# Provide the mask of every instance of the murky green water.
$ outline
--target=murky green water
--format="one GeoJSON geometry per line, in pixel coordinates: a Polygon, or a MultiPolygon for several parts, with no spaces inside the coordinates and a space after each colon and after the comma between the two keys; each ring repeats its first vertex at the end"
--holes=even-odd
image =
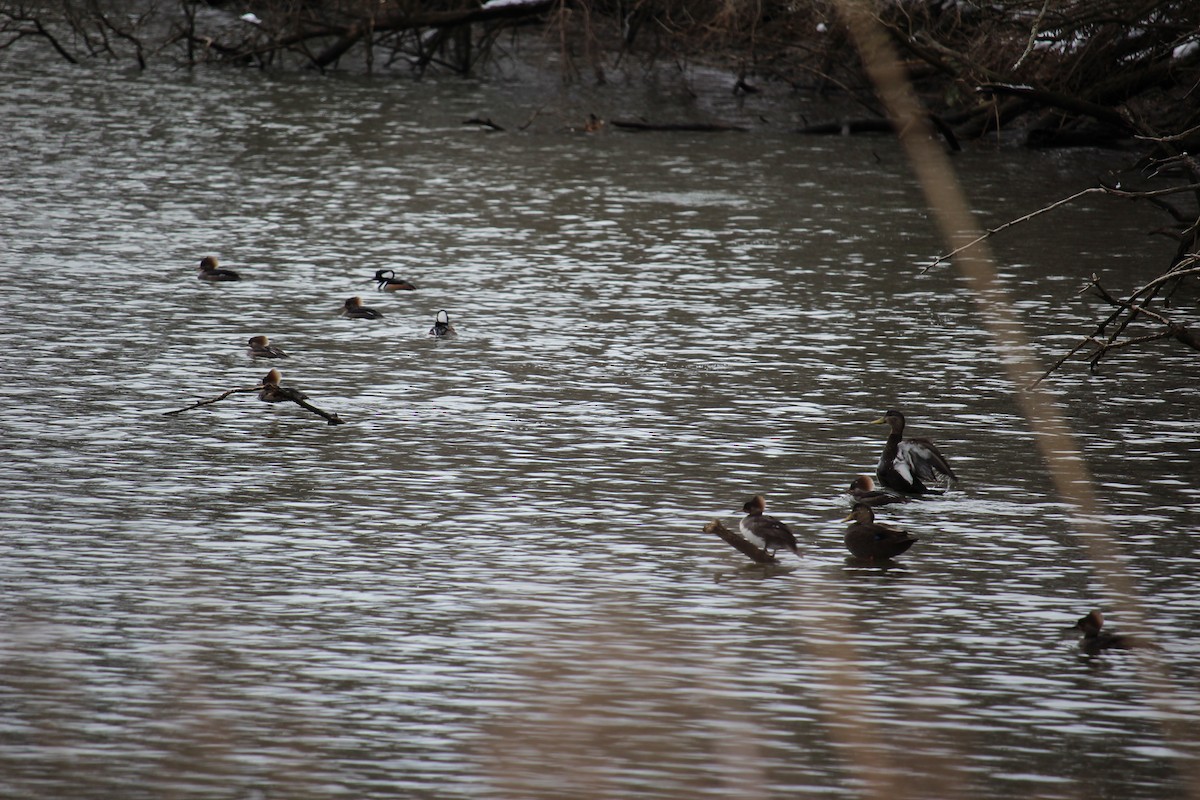
{"type": "MultiPolygon", "coordinates": [[[[786,135],[574,135],[552,127],[486,135],[461,119],[525,99],[515,87],[207,73],[93,74],[62,68],[16,71],[0,75],[0,219],[3,464],[0,468],[0,794],[15,797],[129,798],[534,797],[855,797],[872,778],[909,797],[1183,798],[1177,766],[1195,763],[1195,746],[1165,736],[1136,656],[1081,660],[1063,629],[1095,605],[1122,626],[1052,491],[964,282],[948,269],[915,275],[940,248],[898,150],[886,139],[809,139],[786,135]],[[963,481],[948,497],[879,512],[924,537],[893,569],[861,569],[845,563],[840,490],[875,465],[884,434],[868,422],[889,406],[905,410],[914,434],[936,438],[963,481]],[[767,575],[700,528],[714,516],[734,522],[745,498],[759,491],[799,535],[804,556],[767,575]],[[239,396],[171,418],[161,413],[257,380],[270,366],[347,424],[332,428],[295,406],[239,396]],[[210,252],[244,275],[240,283],[198,282],[193,265],[210,252]],[[261,332],[293,356],[268,366],[245,357],[245,339],[261,332]],[[383,267],[417,283],[417,293],[375,294],[368,279],[383,267]],[[386,314],[381,321],[341,319],[337,309],[355,293],[386,314]],[[447,309],[460,335],[446,342],[425,336],[438,309],[447,309]]],[[[1194,730],[1197,717],[1197,366],[1193,357],[1162,344],[1115,358],[1098,379],[1073,366],[1052,384],[1078,433],[1173,677],[1175,723],[1194,730]]],[[[1170,246],[1140,238],[1162,222],[1145,209],[1092,202],[1029,225],[995,243],[1030,333],[1048,363],[1088,329],[1089,309],[1075,291],[1093,270],[1126,287],[1156,274],[1170,246]]],[[[955,161],[987,224],[999,223],[1090,183],[1108,156],[975,152],[955,161]]]]}

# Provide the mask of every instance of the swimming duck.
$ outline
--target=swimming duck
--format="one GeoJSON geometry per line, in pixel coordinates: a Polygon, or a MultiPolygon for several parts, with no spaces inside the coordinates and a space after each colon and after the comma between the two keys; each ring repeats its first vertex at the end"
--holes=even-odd
{"type": "Polygon", "coordinates": [[[952,481],[958,481],[945,458],[931,441],[922,438],[904,439],[905,419],[900,412],[889,409],[881,419],[874,420],[873,424],[888,424],[891,430],[878,464],[876,475],[885,487],[908,494],[923,494],[932,492],[921,481],[933,481],[944,475],[952,481]]]}
{"type": "Polygon", "coordinates": [[[248,342],[248,347],[247,354],[253,358],[288,358],[287,354],[277,347],[270,344],[269,338],[264,335],[251,336],[248,342]]]}
{"type": "Polygon", "coordinates": [[[447,312],[443,310],[436,313],[434,326],[429,331],[428,336],[440,338],[456,336],[456,332],[452,326],[447,312]]]}
{"type": "Polygon", "coordinates": [[[1142,638],[1126,634],[1116,634],[1102,630],[1104,619],[1100,610],[1093,610],[1077,621],[1071,630],[1079,631],[1082,635],[1079,644],[1079,649],[1087,655],[1096,655],[1105,650],[1114,649],[1124,650],[1135,649],[1162,649],[1154,643],[1142,638]]]}
{"type": "Polygon", "coordinates": [[[235,281],[240,280],[240,276],[235,271],[223,268],[219,268],[219,263],[216,257],[210,255],[201,259],[198,266],[199,271],[198,278],[202,280],[213,281],[235,281]]]}
{"type": "Polygon", "coordinates": [[[851,484],[847,492],[854,502],[870,506],[879,506],[894,503],[903,503],[908,502],[908,498],[886,491],[876,490],[874,480],[868,475],[859,475],[851,484]]]}
{"type": "Polygon", "coordinates": [[[416,290],[416,286],[405,280],[396,278],[393,270],[388,269],[386,270],[377,270],[373,280],[376,282],[378,291],[405,291],[416,290]]]}
{"type": "Polygon", "coordinates": [[[907,551],[918,538],[908,532],[878,523],[874,522],[874,513],[870,506],[857,502],[852,508],[850,514],[843,520],[854,522],[846,530],[844,542],[847,548],[856,558],[871,561],[890,559],[907,551]]]}
{"type": "Polygon", "coordinates": [[[375,309],[364,306],[360,297],[356,296],[347,299],[344,303],[341,315],[353,318],[372,319],[382,318],[383,314],[375,309]]]}
{"type": "Polygon", "coordinates": [[[755,537],[764,543],[764,549],[768,549],[773,557],[778,548],[783,547],[798,555],[798,549],[795,536],[785,523],[764,513],[766,502],[762,495],[755,495],[742,506],[747,515],[740,521],[739,529],[746,538],[755,537]]]}

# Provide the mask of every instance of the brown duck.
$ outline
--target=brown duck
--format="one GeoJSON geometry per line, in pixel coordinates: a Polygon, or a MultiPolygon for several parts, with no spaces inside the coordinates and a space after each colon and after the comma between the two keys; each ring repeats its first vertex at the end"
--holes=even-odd
{"type": "Polygon", "coordinates": [[[856,503],[844,521],[852,521],[845,534],[845,545],[852,555],[862,560],[871,561],[887,560],[906,552],[919,538],[908,532],[875,522],[874,513],[870,506],[862,503],[856,503]]]}

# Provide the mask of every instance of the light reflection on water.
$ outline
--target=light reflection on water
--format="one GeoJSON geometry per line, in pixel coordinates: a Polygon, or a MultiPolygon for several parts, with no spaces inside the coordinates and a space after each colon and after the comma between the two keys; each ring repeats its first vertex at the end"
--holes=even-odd
{"type": "MultiPolygon", "coordinates": [[[[961,279],[944,269],[917,280],[913,272],[938,250],[902,164],[888,142],[756,137],[485,135],[456,125],[476,107],[502,101],[483,87],[270,80],[248,75],[97,79],[53,73],[6,76],[27,113],[12,118],[0,200],[6,348],[0,415],[8,456],[4,471],[2,793],[15,796],[776,796],[857,794],[866,763],[911,795],[958,796],[1183,796],[1133,656],[1083,662],[1062,631],[1089,607],[1108,604],[1044,472],[961,279]],[[874,465],[883,437],[868,422],[889,405],[906,409],[916,434],[936,437],[965,481],[951,496],[886,512],[924,537],[894,568],[848,565],[841,545],[842,487],[874,465]],[[699,528],[760,490],[799,533],[805,554],[764,575],[699,528]],[[264,332],[294,356],[276,366],[346,426],[243,396],[172,418],[159,413],[257,380],[269,367],[243,356],[246,337],[264,332]],[[865,744],[843,697],[847,651],[869,691],[865,744]],[[244,273],[239,284],[203,285],[191,266],[210,251],[244,273]],[[388,267],[419,285],[417,293],[374,294],[368,278],[388,267]],[[341,301],[356,293],[387,315],[378,323],[337,317],[341,301]],[[424,334],[444,307],[461,336],[432,342],[424,334]]],[[[1158,364],[1126,355],[1095,379],[1073,372],[1053,387],[1072,418],[1173,668],[1180,721],[1196,719],[1197,560],[1192,535],[1197,434],[1191,363],[1170,353],[1158,364]]],[[[1063,305],[1089,267],[1057,225],[997,243],[1039,348],[1056,357],[1086,310],[1063,305]]],[[[1091,156],[968,155],[959,164],[987,212],[1010,217],[1031,209],[1026,180],[998,167],[1021,158],[1078,183],[1098,168],[1091,156]]],[[[1140,262],[1120,254],[1146,221],[1091,211],[1071,221],[1110,273],[1140,262]]]]}

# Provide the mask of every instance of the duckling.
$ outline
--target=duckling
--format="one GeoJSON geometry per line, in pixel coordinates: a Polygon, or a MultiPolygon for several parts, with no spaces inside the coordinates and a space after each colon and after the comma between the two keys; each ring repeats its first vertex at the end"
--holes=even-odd
{"type": "Polygon", "coordinates": [[[341,315],[353,318],[372,319],[382,318],[383,314],[375,309],[363,305],[360,297],[356,296],[347,299],[344,303],[341,315]]]}
{"type": "Polygon", "coordinates": [[[248,342],[248,346],[247,355],[253,358],[288,358],[287,354],[279,348],[271,344],[268,337],[264,335],[251,336],[248,342]]]}
{"type": "Polygon", "coordinates": [[[783,547],[791,551],[798,556],[798,549],[795,536],[786,524],[771,516],[763,514],[767,503],[763,495],[755,495],[742,506],[747,515],[740,521],[739,529],[746,538],[754,537],[764,542],[764,549],[769,549],[772,557],[778,548],[783,547]]]}
{"type": "Polygon", "coordinates": [[[850,514],[842,521],[853,521],[845,533],[845,545],[852,555],[860,559],[871,561],[890,559],[907,551],[919,538],[905,531],[874,522],[874,513],[870,506],[863,503],[856,503],[852,508],[850,514]]]}
{"type": "Polygon", "coordinates": [[[859,475],[851,484],[847,492],[854,502],[874,507],[894,503],[906,503],[910,499],[887,491],[876,490],[874,480],[868,475],[859,475]]]}
{"type": "Polygon", "coordinates": [[[198,278],[202,280],[211,281],[236,281],[240,280],[240,276],[235,271],[223,268],[219,268],[219,263],[217,258],[210,255],[201,259],[198,266],[199,271],[198,278]]]}
{"type": "Polygon", "coordinates": [[[436,313],[434,326],[429,331],[428,336],[439,338],[457,336],[456,332],[451,323],[447,312],[443,310],[436,313]]]}
{"type": "Polygon", "coordinates": [[[1071,629],[1081,632],[1079,650],[1088,655],[1096,655],[1108,649],[1128,650],[1133,649],[1147,649],[1162,650],[1159,646],[1143,638],[1125,634],[1116,634],[1102,630],[1104,619],[1100,610],[1093,610],[1077,621],[1071,629]]]}
{"type": "MultiPolygon", "coordinates": [[[[888,424],[891,430],[878,464],[876,475],[884,486],[899,492],[911,494],[925,494],[931,492],[922,481],[932,481],[944,476],[956,482],[957,478],[945,458],[931,441],[922,438],[904,439],[905,419],[900,412],[889,409],[881,419],[874,420],[873,424],[888,424]]],[[[932,493],[940,493],[933,489],[932,493]]]]}
{"type": "Polygon", "coordinates": [[[376,282],[378,291],[407,291],[416,290],[417,287],[408,281],[395,277],[395,273],[392,269],[382,270],[376,271],[373,281],[376,282]]]}

